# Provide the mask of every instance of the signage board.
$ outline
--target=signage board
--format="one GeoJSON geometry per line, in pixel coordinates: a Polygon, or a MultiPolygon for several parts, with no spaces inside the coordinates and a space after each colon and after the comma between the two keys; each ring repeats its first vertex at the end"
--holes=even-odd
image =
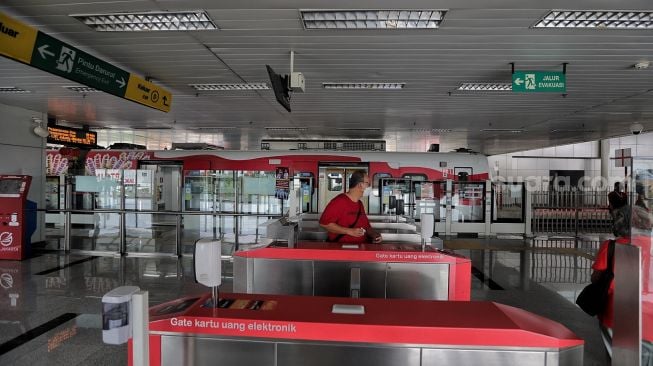
{"type": "Polygon", "coordinates": [[[96,132],[61,126],[49,126],[47,128],[49,133],[47,140],[48,143],[59,144],[67,146],[85,148],[95,148],[97,145],[97,136],[96,132]]]}
{"type": "Polygon", "coordinates": [[[555,92],[562,93],[566,92],[566,75],[561,72],[531,71],[515,71],[512,75],[512,91],[524,93],[533,92],[555,92]]]}
{"type": "Polygon", "coordinates": [[[0,24],[3,30],[0,34],[0,55],[22,62],[45,71],[62,77],[143,105],[169,113],[172,100],[172,96],[169,91],[124,70],[99,59],[71,45],[61,41],[34,28],[13,19],[0,12],[0,24]]]}

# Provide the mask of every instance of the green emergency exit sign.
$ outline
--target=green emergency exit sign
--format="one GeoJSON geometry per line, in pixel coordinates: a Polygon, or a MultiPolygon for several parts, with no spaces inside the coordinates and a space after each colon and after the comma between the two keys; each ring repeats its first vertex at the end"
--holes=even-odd
{"type": "Polygon", "coordinates": [[[561,72],[528,71],[515,71],[512,75],[512,91],[515,92],[525,93],[532,92],[555,92],[562,93],[566,92],[566,75],[561,72]]]}

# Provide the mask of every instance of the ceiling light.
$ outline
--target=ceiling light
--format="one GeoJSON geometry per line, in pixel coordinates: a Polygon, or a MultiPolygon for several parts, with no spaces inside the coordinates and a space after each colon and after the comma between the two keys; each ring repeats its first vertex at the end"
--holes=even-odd
{"type": "Polygon", "coordinates": [[[437,135],[447,133],[453,132],[453,130],[452,129],[438,128],[431,129],[425,128],[419,128],[417,129],[412,129],[412,131],[416,133],[429,134],[437,135]]]}
{"type": "Polygon", "coordinates": [[[487,132],[506,133],[521,133],[525,131],[521,129],[500,129],[496,128],[498,129],[484,129],[480,130],[483,132],[487,132]]]}
{"type": "Polygon", "coordinates": [[[75,18],[97,31],[113,32],[150,31],[181,31],[204,30],[216,30],[218,28],[205,11],[199,10],[197,11],[163,12],[159,11],[155,12],[117,13],[93,14],[71,14],[70,16],[75,18]]]}
{"type": "Polygon", "coordinates": [[[300,10],[305,29],[438,29],[447,11],[445,10],[355,10],[351,11],[347,10],[300,10]]]}
{"type": "Polygon", "coordinates": [[[192,130],[197,130],[201,131],[212,130],[231,130],[238,129],[238,127],[229,126],[227,127],[221,127],[217,126],[215,127],[190,127],[187,129],[192,130]]]}
{"type": "Polygon", "coordinates": [[[597,130],[577,129],[556,129],[549,131],[552,133],[592,133],[597,132],[597,130]]]}
{"type": "Polygon", "coordinates": [[[220,83],[218,84],[190,84],[188,85],[199,91],[221,91],[244,90],[268,90],[269,86],[265,83],[248,83],[230,84],[220,83]]]}
{"type": "Polygon", "coordinates": [[[0,87],[0,93],[31,93],[31,91],[30,91],[13,86],[9,87],[0,87]]]}
{"type": "Polygon", "coordinates": [[[303,131],[307,130],[307,128],[301,127],[265,127],[266,130],[271,131],[303,131]]]}
{"type": "Polygon", "coordinates": [[[466,91],[512,91],[512,83],[462,83],[457,90],[466,91]]]}
{"type": "Polygon", "coordinates": [[[653,29],[653,11],[638,11],[618,10],[600,11],[578,10],[552,10],[542,18],[535,23],[531,28],[584,28],[607,29],[653,29]]]}
{"type": "Polygon", "coordinates": [[[392,90],[396,90],[405,88],[405,83],[376,82],[323,82],[323,88],[328,89],[371,89],[392,90]]]}
{"type": "Polygon", "coordinates": [[[91,87],[79,86],[63,86],[63,87],[72,91],[78,92],[81,93],[86,93],[101,92],[101,91],[91,87]]]}
{"type": "Polygon", "coordinates": [[[337,130],[346,131],[379,131],[382,129],[378,128],[337,128],[337,130]]]}

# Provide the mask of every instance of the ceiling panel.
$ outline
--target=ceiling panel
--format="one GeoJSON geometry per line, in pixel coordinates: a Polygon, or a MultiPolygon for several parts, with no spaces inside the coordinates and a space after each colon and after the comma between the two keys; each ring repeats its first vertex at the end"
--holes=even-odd
{"type": "MultiPolygon", "coordinates": [[[[146,0],[140,1],[4,0],[0,10],[121,68],[150,78],[173,92],[172,112],[166,114],[104,93],[78,94],[62,87],[76,84],[8,59],[0,59],[0,86],[16,86],[33,91],[28,94],[0,94],[0,103],[24,107],[43,114],[48,113],[69,123],[128,128],[159,127],[173,130],[139,132],[139,138],[161,140],[190,137],[215,141],[228,148],[258,148],[261,139],[271,137],[332,138],[386,138],[388,147],[421,152],[432,142],[441,142],[441,152],[462,146],[493,154],[628,134],[628,126],[636,121],[653,130],[653,69],[635,70],[632,66],[639,61],[653,61],[653,30],[608,30],[534,29],[528,28],[551,9],[568,9],[569,1],[504,0],[408,1],[320,1],[146,0]],[[341,9],[402,8],[449,9],[439,30],[303,30],[299,9],[341,9]],[[186,32],[95,32],[68,15],[78,13],[99,13],[116,11],[189,10],[206,9],[221,30],[186,32]],[[519,70],[559,71],[567,62],[567,95],[553,94],[473,93],[456,90],[462,82],[511,82],[510,62],[519,70]],[[306,76],[306,93],[293,93],[291,114],[277,104],[271,90],[234,92],[198,92],[187,84],[212,83],[269,82],[264,65],[268,64],[280,73],[288,73],[290,50],[295,51],[295,69],[306,76]],[[323,90],[323,81],[383,81],[407,83],[403,90],[323,90]],[[295,133],[272,133],[264,127],[291,126],[307,128],[295,133]],[[481,131],[485,129],[522,129],[523,133],[513,134],[481,131]],[[441,136],[423,132],[432,129],[453,129],[441,136]],[[216,126],[235,127],[228,132],[206,130],[216,126]],[[379,128],[373,131],[360,131],[365,128],[379,128]]],[[[605,1],[576,0],[572,9],[652,9],[650,0],[605,1]]]]}

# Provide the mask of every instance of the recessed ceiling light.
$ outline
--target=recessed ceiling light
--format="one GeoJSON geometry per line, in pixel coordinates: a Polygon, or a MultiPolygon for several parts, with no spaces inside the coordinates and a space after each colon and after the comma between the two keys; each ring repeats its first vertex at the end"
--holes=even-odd
{"type": "Polygon", "coordinates": [[[512,83],[462,83],[457,90],[466,91],[512,91],[512,83]]]}
{"type": "Polygon", "coordinates": [[[227,127],[223,127],[217,126],[215,127],[190,127],[187,129],[192,130],[198,130],[202,131],[211,130],[231,130],[238,129],[238,127],[229,126],[227,127]]]}
{"type": "Polygon", "coordinates": [[[266,130],[271,131],[303,131],[307,130],[307,128],[301,127],[265,127],[266,130]]]}
{"type": "Polygon", "coordinates": [[[65,88],[75,92],[84,93],[101,92],[101,91],[91,87],[79,86],[62,86],[65,88]]]}
{"type": "Polygon", "coordinates": [[[369,89],[392,90],[396,90],[405,88],[405,83],[376,82],[323,82],[323,88],[328,89],[369,89]]]}
{"type": "Polygon", "coordinates": [[[379,131],[382,129],[378,128],[337,128],[337,130],[346,131],[379,131]]]}
{"type": "Polygon", "coordinates": [[[199,91],[222,91],[245,90],[268,90],[269,86],[265,83],[242,83],[236,84],[220,83],[218,84],[190,84],[188,85],[199,91]]]}
{"type": "Polygon", "coordinates": [[[70,16],[76,18],[96,31],[115,32],[148,31],[181,31],[204,30],[214,30],[219,29],[204,10],[196,11],[160,12],[162,11],[126,13],[128,12],[97,14],[71,14],[70,16]]]}
{"type": "Polygon", "coordinates": [[[500,129],[496,128],[498,129],[483,129],[480,131],[484,132],[488,132],[507,133],[521,133],[525,131],[522,129],[500,129]]]}
{"type": "Polygon", "coordinates": [[[579,129],[556,129],[549,131],[552,133],[592,133],[597,132],[597,130],[579,129]]]}
{"type": "Polygon", "coordinates": [[[11,87],[0,87],[0,93],[31,93],[31,91],[20,88],[13,86],[9,86],[11,87]]]}
{"type": "Polygon", "coordinates": [[[552,10],[534,24],[531,28],[582,28],[605,29],[653,29],[653,11],[608,10],[604,11],[584,10],[552,10]]]}
{"type": "Polygon", "coordinates": [[[438,29],[447,11],[448,10],[416,9],[414,10],[300,10],[305,29],[418,29],[438,29]]]}
{"type": "Polygon", "coordinates": [[[453,132],[453,130],[452,129],[438,128],[431,129],[425,128],[419,128],[410,130],[416,133],[429,134],[436,135],[453,132]]]}

